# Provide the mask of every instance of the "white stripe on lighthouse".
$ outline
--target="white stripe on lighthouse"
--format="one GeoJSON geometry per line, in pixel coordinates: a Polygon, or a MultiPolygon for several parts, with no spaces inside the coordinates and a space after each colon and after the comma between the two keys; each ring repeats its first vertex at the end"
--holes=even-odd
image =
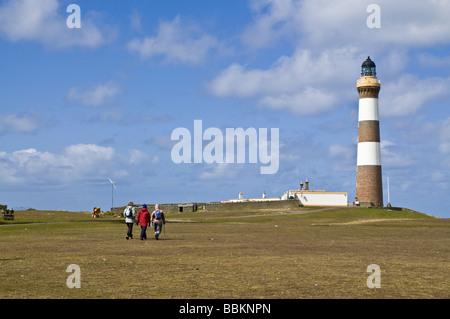
{"type": "Polygon", "coordinates": [[[374,120],[378,121],[379,120],[378,107],[378,99],[376,98],[362,98],[360,99],[359,100],[359,121],[374,120]]]}
{"type": "Polygon", "coordinates": [[[370,165],[381,165],[380,147],[380,143],[378,142],[360,142],[357,146],[357,166],[370,165]]]}

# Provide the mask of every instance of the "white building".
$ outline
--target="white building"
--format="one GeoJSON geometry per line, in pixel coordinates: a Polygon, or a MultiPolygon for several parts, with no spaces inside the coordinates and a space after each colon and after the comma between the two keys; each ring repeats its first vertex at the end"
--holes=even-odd
{"type": "Polygon", "coordinates": [[[280,201],[281,199],[281,197],[267,197],[265,192],[263,193],[262,198],[243,198],[243,194],[241,191],[239,194],[239,198],[237,199],[230,199],[227,201],[222,201],[225,202],[229,202],[233,203],[240,202],[253,202],[272,201],[280,201]]]}
{"type": "Polygon", "coordinates": [[[282,200],[293,199],[298,199],[301,206],[348,206],[348,198],[346,192],[329,192],[325,191],[305,190],[291,190],[286,192],[281,198],[282,200]]]}
{"type": "Polygon", "coordinates": [[[264,191],[262,198],[243,198],[242,191],[239,195],[239,199],[231,199],[227,202],[244,202],[267,201],[276,201],[292,199],[298,199],[301,206],[348,206],[348,197],[347,192],[328,192],[324,190],[310,190],[308,181],[307,179],[303,188],[303,182],[300,183],[300,189],[296,190],[291,190],[287,191],[280,197],[267,197],[264,191]]]}

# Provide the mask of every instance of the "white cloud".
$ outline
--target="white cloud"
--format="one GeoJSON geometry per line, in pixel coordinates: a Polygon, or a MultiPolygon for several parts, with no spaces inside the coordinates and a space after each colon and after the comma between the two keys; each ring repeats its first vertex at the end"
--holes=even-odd
{"type": "Polygon", "coordinates": [[[97,174],[101,169],[103,164],[109,162],[114,154],[114,150],[109,147],[105,147],[89,144],[70,145],[60,154],[54,154],[47,152],[42,152],[33,148],[15,151],[9,154],[5,153],[1,153],[0,175],[7,181],[13,181],[17,183],[22,183],[28,181],[35,183],[39,183],[47,181],[58,181],[62,182],[70,180],[77,180],[90,174],[97,174]]]}
{"type": "Polygon", "coordinates": [[[112,36],[101,31],[88,17],[82,10],[82,27],[78,29],[69,29],[66,24],[67,16],[58,13],[59,7],[57,0],[11,0],[6,2],[0,8],[0,34],[2,34],[11,41],[35,41],[53,48],[64,48],[74,46],[96,47],[103,44],[112,36]]]}
{"type": "Polygon", "coordinates": [[[141,151],[137,150],[130,150],[125,153],[118,153],[111,147],[105,147],[92,144],[77,144],[68,146],[60,153],[52,153],[38,150],[33,148],[15,151],[10,153],[4,152],[0,152],[0,177],[3,182],[3,187],[26,187],[36,185],[43,185],[54,186],[98,180],[102,180],[109,176],[117,177],[124,176],[132,178],[142,169],[158,162],[159,158],[155,155],[153,158],[141,151]]]}
{"type": "Polygon", "coordinates": [[[449,117],[442,122],[442,126],[440,130],[440,134],[441,138],[446,140],[449,141],[450,141],[450,117],[449,117]]]}
{"type": "MultiPolygon", "coordinates": [[[[440,153],[446,155],[450,155],[450,116],[441,123],[439,123],[439,130],[438,135],[440,143],[439,148],[440,153]]],[[[446,159],[447,164],[450,168],[450,159],[446,159]]]]}
{"type": "MultiPolygon", "coordinates": [[[[353,47],[327,50],[317,54],[309,50],[297,49],[291,57],[283,56],[266,69],[252,69],[240,64],[234,63],[219,73],[207,86],[210,93],[219,97],[256,98],[259,105],[279,110],[286,109],[297,115],[304,115],[319,114],[332,110],[341,103],[355,97],[355,91],[348,89],[350,85],[354,85],[360,73],[360,64],[354,62],[361,60],[361,51],[353,47]]],[[[404,68],[407,57],[403,51],[395,51],[388,55],[381,63],[386,70],[386,75],[390,80],[382,83],[380,110],[381,116],[403,116],[417,113],[425,104],[433,100],[450,96],[450,79],[434,78],[420,78],[416,76],[399,72],[404,68]]]]}
{"type": "Polygon", "coordinates": [[[129,124],[129,120],[126,113],[119,109],[111,109],[109,108],[90,118],[89,122],[95,122],[112,123],[129,124]]]}
{"type": "Polygon", "coordinates": [[[135,30],[137,31],[141,31],[142,29],[142,25],[141,18],[140,14],[136,11],[133,11],[129,18],[130,18],[130,27],[135,30]]]}
{"type": "Polygon", "coordinates": [[[355,145],[348,145],[346,146],[338,144],[331,144],[328,149],[329,156],[331,159],[333,170],[338,171],[354,171],[356,164],[356,151],[357,149],[355,145]]]}
{"type": "Polygon", "coordinates": [[[433,1],[414,1],[414,5],[409,1],[394,1],[385,0],[378,3],[382,9],[382,21],[384,21],[383,29],[387,29],[376,39],[390,44],[397,44],[408,46],[427,46],[446,43],[450,43],[450,21],[447,14],[450,10],[450,3],[447,1],[431,0],[433,1]]]}
{"type": "Polygon", "coordinates": [[[58,6],[57,1],[53,0],[34,1],[30,0],[21,0],[17,1],[10,1],[1,7],[0,8],[0,27],[3,33],[5,33],[8,38],[14,41],[25,39],[27,40],[36,39],[43,36],[41,32],[49,27],[49,19],[57,19],[57,15],[56,13],[58,6]]]}
{"type": "Polygon", "coordinates": [[[219,163],[213,164],[206,165],[204,169],[199,173],[198,177],[203,180],[220,179],[235,179],[242,170],[244,164],[236,164],[219,163]]]}
{"type": "Polygon", "coordinates": [[[262,97],[259,102],[262,106],[267,106],[273,109],[287,109],[298,115],[309,115],[318,114],[332,109],[338,99],[335,96],[326,90],[308,87],[301,92],[296,93],[267,96],[262,97]]]}
{"type": "Polygon", "coordinates": [[[333,50],[326,50],[316,57],[308,50],[299,49],[290,57],[282,56],[266,70],[258,69],[248,69],[244,66],[234,63],[223,71],[207,85],[210,92],[218,97],[235,97],[248,98],[253,97],[257,98],[259,104],[275,109],[287,109],[297,114],[317,114],[332,109],[343,93],[349,91],[341,90],[345,84],[355,82],[354,76],[359,74],[359,66],[354,63],[358,53],[353,47],[333,50]]]}
{"type": "Polygon", "coordinates": [[[439,146],[439,151],[443,154],[450,154],[450,142],[442,142],[439,146]]]}
{"type": "Polygon", "coordinates": [[[331,158],[335,158],[340,157],[346,158],[347,160],[354,159],[355,152],[356,148],[353,146],[345,146],[338,144],[333,144],[329,146],[329,154],[331,158]]]}
{"type": "MultiPolygon", "coordinates": [[[[448,97],[450,90],[448,79],[436,78],[421,78],[405,73],[406,68],[411,64],[409,50],[433,45],[450,43],[450,21],[445,13],[450,11],[450,2],[440,1],[423,2],[395,1],[379,0],[377,4],[381,10],[381,29],[370,29],[367,25],[367,19],[371,13],[366,10],[373,1],[365,0],[361,1],[345,0],[341,1],[321,0],[255,0],[250,2],[250,7],[254,14],[254,20],[242,31],[241,39],[244,44],[252,48],[268,47],[277,45],[277,40],[287,39],[297,47],[291,56],[282,56],[273,64],[266,68],[251,68],[243,64],[234,63],[220,72],[207,86],[211,94],[221,97],[255,98],[258,105],[278,110],[288,110],[297,115],[320,114],[333,109],[343,103],[353,100],[355,92],[349,89],[349,84],[353,86],[360,73],[360,64],[369,55],[374,56],[381,76],[382,88],[380,95],[384,102],[380,104],[380,114],[384,116],[403,116],[418,113],[426,103],[442,97],[448,97]]],[[[440,62],[448,63],[447,59],[418,55],[419,62],[423,65],[431,63],[435,65],[440,62]]]]}
{"type": "Polygon", "coordinates": [[[204,60],[208,52],[213,48],[217,47],[218,43],[216,39],[202,31],[198,26],[191,24],[184,23],[178,15],[172,21],[160,23],[157,33],[154,37],[146,37],[142,39],[133,39],[128,44],[128,49],[139,53],[142,58],[150,58],[156,56],[163,56],[169,62],[174,63],[181,62],[179,63],[197,64],[204,60]]]}
{"type": "Polygon", "coordinates": [[[100,146],[93,144],[79,144],[66,147],[60,159],[66,165],[71,166],[84,171],[84,170],[88,171],[94,168],[96,169],[99,163],[111,161],[115,153],[113,147],[106,147],[100,146]]]}
{"type": "Polygon", "coordinates": [[[418,62],[422,65],[426,67],[443,68],[449,68],[450,66],[450,56],[446,56],[442,57],[438,56],[428,53],[420,53],[418,56],[418,62]]]}
{"type": "Polygon", "coordinates": [[[156,147],[160,150],[166,151],[170,150],[174,147],[173,146],[178,142],[176,141],[171,140],[170,136],[166,135],[162,135],[160,136],[154,136],[144,141],[146,143],[144,144],[152,145],[156,147]]]}
{"type": "Polygon", "coordinates": [[[133,150],[129,152],[129,163],[132,165],[136,165],[150,160],[150,156],[139,150],[133,150]]]}
{"type": "Polygon", "coordinates": [[[0,114],[0,134],[13,133],[31,133],[36,132],[39,127],[40,119],[39,113],[31,112],[25,112],[27,113],[13,114],[0,114]]]}
{"type": "Polygon", "coordinates": [[[85,90],[81,90],[77,87],[72,87],[69,91],[66,96],[67,100],[72,101],[78,101],[87,106],[100,106],[113,98],[119,91],[117,84],[113,82],[107,82],[109,83],[95,85],[85,90]]]}
{"type": "Polygon", "coordinates": [[[301,3],[290,0],[283,0],[279,1],[268,0],[258,1],[252,0],[250,3],[250,7],[257,17],[247,27],[241,35],[241,41],[247,45],[257,48],[264,47],[269,45],[278,39],[286,36],[287,35],[292,35],[295,28],[292,27],[291,23],[294,18],[295,14],[300,9],[301,3]]]}
{"type": "Polygon", "coordinates": [[[416,164],[415,159],[410,155],[414,154],[410,150],[406,150],[402,145],[398,145],[388,140],[381,140],[380,144],[381,152],[381,162],[383,167],[392,168],[410,167],[416,164]]]}
{"type": "Polygon", "coordinates": [[[282,38],[298,39],[310,45],[314,44],[323,47],[341,46],[343,42],[354,45],[364,44],[368,49],[377,49],[377,46],[389,46],[393,45],[409,47],[426,46],[450,42],[450,21],[447,14],[450,10],[450,1],[412,1],[401,0],[397,1],[379,0],[375,2],[380,7],[381,29],[368,29],[366,22],[371,13],[367,11],[367,7],[374,2],[370,0],[357,1],[351,0],[332,1],[328,0],[306,0],[302,1],[290,0],[251,1],[251,8],[255,13],[254,21],[243,31],[242,42],[252,47],[261,47],[270,45],[274,40],[282,38]]]}
{"type": "MultiPolygon", "coordinates": [[[[421,124],[419,121],[412,123],[408,121],[399,128],[406,133],[410,137],[410,141],[416,145],[419,143],[427,146],[429,152],[435,154],[439,153],[443,155],[450,155],[450,117],[434,122],[428,122],[421,124]],[[436,147],[436,149],[429,150],[432,147],[436,147]],[[411,132],[407,132],[408,128],[411,132]]],[[[448,162],[448,166],[450,166],[450,158],[437,156],[438,159],[448,162]]]]}
{"type": "Polygon", "coordinates": [[[389,82],[383,85],[382,86],[382,92],[380,92],[380,97],[383,101],[380,105],[380,114],[383,116],[403,116],[417,113],[425,104],[435,99],[450,96],[450,87],[449,83],[450,79],[434,78],[429,78],[421,79],[415,76],[405,74],[400,76],[398,82],[389,82]]]}

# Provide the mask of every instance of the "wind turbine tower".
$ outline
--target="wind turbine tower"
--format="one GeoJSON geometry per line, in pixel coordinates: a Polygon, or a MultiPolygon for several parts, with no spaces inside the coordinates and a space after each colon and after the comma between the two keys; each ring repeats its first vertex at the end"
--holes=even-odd
{"type": "Polygon", "coordinates": [[[117,189],[115,185],[114,181],[113,181],[108,177],[109,180],[112,186],[112,198],[111,211],[114,206],[113,201],[114,203],[114,189],[117,189]]]}

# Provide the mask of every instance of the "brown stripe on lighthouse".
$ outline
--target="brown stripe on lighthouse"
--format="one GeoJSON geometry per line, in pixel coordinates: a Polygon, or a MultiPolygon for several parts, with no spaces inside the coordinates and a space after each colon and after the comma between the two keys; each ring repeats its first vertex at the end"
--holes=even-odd
{"type": "Polygon", "coordinates": [[[379,121],[372,120],[368,120],[366,121],[361,121],[359,122],[358,133],[358,142],[380,142],[380,138],[379,121]]]}

